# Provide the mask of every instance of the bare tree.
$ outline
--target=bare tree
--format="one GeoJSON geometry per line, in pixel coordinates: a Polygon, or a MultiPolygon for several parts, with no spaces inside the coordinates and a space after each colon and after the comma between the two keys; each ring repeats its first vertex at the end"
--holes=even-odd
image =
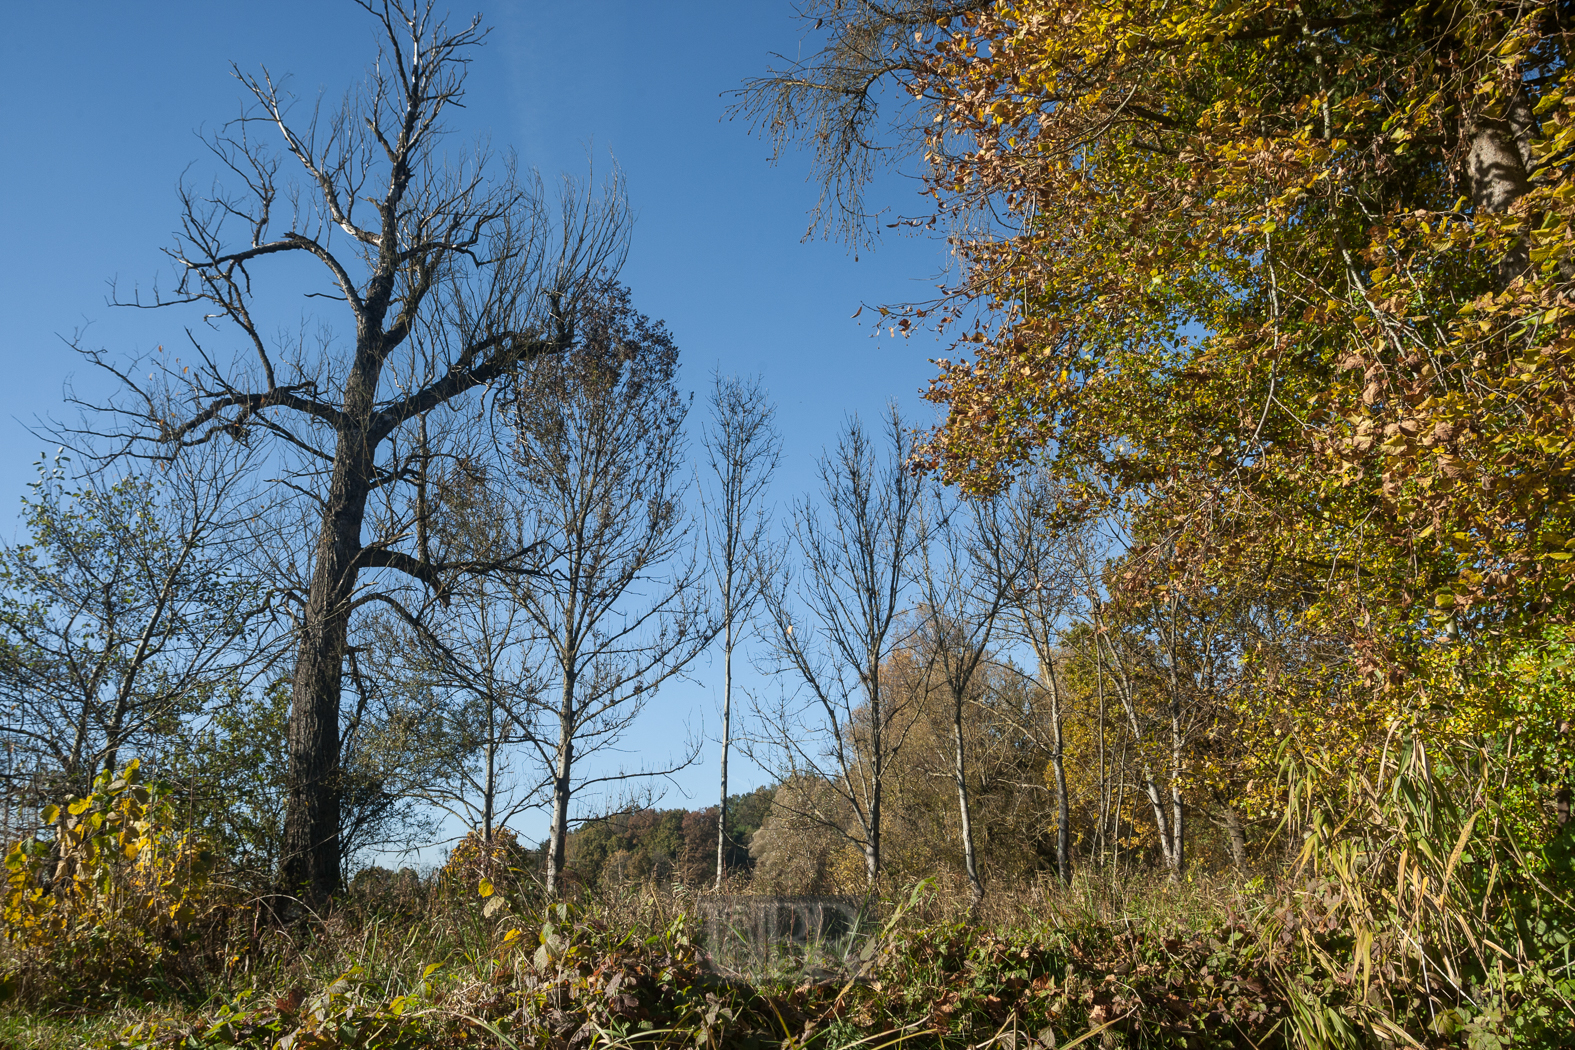
{"type": "Polygon", "coordinates": [[[859,244],[871,238],[874,215],[867,210],[863,193],[878,170],[921,155],[927,129],[915,114],[913,92],[927,43],[955,19],[990,6],[991,0],[812,0],[799,6],[798,19],[818,42],[807,59],[774,56],[779,63],[764,76],[748,79],[736,93],[732,113],[750,120],[771,140],[778,159],[791,146],[808,146],[813,152],[811,179],[821,193],[810,226],[859,244]]]}
{"type": "Polygon", "coordinates": [[[546,681],[531,659],[534,639],[532,625],[507,586],[483,575],[456,583],[444,614],[425,618],[385,631],[376,649],[386,662],[378,669],[383,680],[400,682],[430,699],[429,731],[446,736],[440,775],[417,788],[421,800],[461,819],[490,845],[496,831],[523,812],[544,806],[548,780],[537,763],[522,761],[521,752],[537,739],[536,718],[546,681]]]}
{"type": "Polygon", "coordinates": [[[864,854],[867,880],[872,887],[880,876],[882,795],[888,769],[918,711],[894,710],[883,684],[884,664],[901,640],[897,630],[919,534],[914,521],[919,482],[908,472],[909,439],[894,405],[881,426],[885,449],[880,453],[857,417],[851,420],[835,446],[819,462],[824,513],[806,498],[793,511],[793,541],[803,565],[797,587],[789,573],[765,593],[765,607],[771,618],[777,659],[801,681],[809,697],[801,711],[760,712],[771,736],[760,742],[778,749],[787,775],[808,773],[826,780],[845,803],[856,827],[851,833],[834,819],[822,819],[857,843],[864,854]],[[810,619],[801,629],[795,618],[795,591],[810,619]]]}
{"type": "Polygon", "coordinates": [[[968,758],[964,728],[966,706],[977,690],[982,670],[988,665],[1001,614],[1019,587],[1027,548],[1009,543],[997,520],[999,509],[995,501],[976,501],[963,505],[948,490],[935,485],[921,505],[918,582],[926,616],[922,630],[928,636],[925,650],[945,691],[951,723],[951,773],[957,795],[965,871],[975,907],[985,896],[977,862],[969,793],[968,758]]]}
{"type": "Polygon", "coordinates": [[[763,500],[781,453],[781,438],[774,426],[775,411],[758,379],[745,380],[717,373],[709,397],[711,418],[703,436],[713,489],[704,502],[708,563],[720,605],[723,666],[716,885],[721,890],[725,874],[728,833],[728,766],[731,738],[734,649],[743,632],[749,628],[765,577],[771,570],[768,563],[769,525],[763,500]]]}
{"type": "MultiPolygon", "coordinates": [[[[122,394],[106,407],[125,423],[111,427],[124,452],[168,461],[213,440],[266,441],[283,468],[275,491],[302,500],[301,585],[285,589],[294,607],[296,650],[290,717],[290,785],[281,878],[284,889],[320,903],[340,879],[339,805],[340,697],[351,612],[368,600],[392,600],[388,572],[435,591],[456,573],[519,564],[522,552],[494,552],[486,566],[435,563],[417,541],[428,506],[413,491],[435,449],[414,435],[419,425],[449,426],[463,417],[466,394],[506,379],[521,363],[568,347],[577,306],[593,277],[622,260],[628,218],[617,180],[600,195],[567,182],[559,215],[552,217],[538,182],[480,148],[463,160],[442,149],[445,119],[462,98],[467,63],[485,34],[477,19],[454,29],[423,0],[360,0],[382,35],[379,55],[364,84],[339,107],[294,119],[291,96],[269,73],[237,74],[256,106],[208,140],[221,171],[239,184],[202,193],[183,185],[181,229],[169,254],[180,278],[174,292],[132,301],[141,306],[197,305],[205,312],[186,364],[164,358],[119,367],[101,352],[79,348],[120,379],[122,394]],[[290,259],[315,260],[325,285],[308,295],[339,315],[353,336],[340,340],[324,314],[298,328],[321,335],[274,342],[257,283],[269,267],[290,259]],[[281,158],[254,137],[263,130],[277,136],[300,181],[280,181],[281,158]]],[[[306,273],[279,265],[282,287],[306,273]]]]}
{"type": "Polygon", "coordinates": [[[1030,716],[1017,721],[1018,730],[1033,738],[1048,755],[1055,784],[1057,822],[1056,851],[1058,877],[1065,883],[1070,877],[1070,810],[1065,758],[1065,696],[1061,675],[1057,673],[1058,638],[1064,619],[1077,603],[1082,537],[1074,521],[1064,520],[1059,506],[1065,493],[1052,486],[1045,474],[1034,474],[1022,480],[1012,492],[1007,503],[981,522],[984,536],[978,548],[996,585],[1009,589],[1012,637],[1028,646],[1034,656],[1037,686],[1049,700],[1048,725],[1030,716]]]}
{"type": "MultiPolygon", "coordinates": [[[[1144,734],[1150,720],[1140,713],[1140,698],[1149,668],[1141,665],[1145,650],[1140,640],[1129,638],[1119,625],[1112,623],[1105,604],[1091,595],[1090,600],[1093,609],[1094,641],[1111,673],[1110,680],[1125,713],[1132,743],[1137,750],[1143,789],[1152,809],[1163,864],[1172,879],[1179,877],[1183,864],[1182,811],[1179,781],[1173,778],[1172,793],[1173,812],[1168,813],[1156,778],[1150,753],[1153,733],[1144,734]]],[[[1177,724],[1173,722],[1172,773],[1179,773],[1181,737],[1177,724]]],[[[1173,717],[1179,719],[1179,710],[1173,707],[1173,717]]],[[[1120,820],[1120,807],[1118,803],[1115,820],[1120,820]]]]}
{"type": "Polygon", "coordinates": [[[508,494],[521,517],[517,535],[537,538],[526,559],[530,574],[510,577],[512,594],[532,626],[548,682],[535,711],[541,729],[531,740],[549,773],[551,821],[546,877],[548,893],[558,890],[574,796],[590,786],[668,774],[694,760],[696,747],[667,768],[576,773],[588,759],[615,746],[661,683],[681,673],[716,635],[702,595],[703,571],[692,555],[683,495],[685,400],[676,388],[677,350],[665,328],[634,311],[623,288],[607,283],[580,305],[575,345],[562,355],[531,360],[511,382],[508,401],[517,473],[508,494]]]}
{"type": "Polygon", "coordinates": [[[72,480],[63,459],[40,465],[40,479],[24,504],[29,543],[0,547],[0,701],[7,705],[3,732],[8,754],[8,795],[25,786],[18,779],[38,780],[53,793],[85,794],[97,771],[114,771],[128,750],[136,749],[144,760],[162,760],[182,717],[198,714],[221,693],[218,683],[243,684],[263,669],[265,648],[253,628],[263,608],[264,592],[232,559],[247,516],[236,495],[250,470],[245,449],[212,449],[185,458],[165,471],[114,478],[103,471],[72,480]]]}

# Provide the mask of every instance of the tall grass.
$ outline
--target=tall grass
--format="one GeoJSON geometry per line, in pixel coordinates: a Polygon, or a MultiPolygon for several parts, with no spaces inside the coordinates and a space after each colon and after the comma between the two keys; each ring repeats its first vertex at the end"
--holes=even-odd
{"type": "Polygon", "coordinates": [[[1488,744],[1427,745],[1419,735],[1383,753],[1375,770],[1337,771],[1305,756],[1285,764],[1291,823],[1307,829],[1296,871],[1303,881],[1291,889],[1295,914],[1317,920],[1280,924],[1297,949],[1296,961],[1356,987],[1338,1024],[1324,1017],[1312,995],[1298,995],[1299,1040],[1309,1047],[1353,1047],[1374,1039],[1403,1045],[1417,1037],[1400,1018],[1441,1038],[1459,1035],[1474,1045],[1575,1045],[1575,969],[1570,828],[1539,848],[1528,842],[1521,818],[1504,806],[1507,773],[1488,744]],[[1319,935],[1322,930],[1340,931],[1337,939],[1319,935]]]}
{"type": "Polygon", "coordinates": [[[1372,770],[1334,770],[1301,756],[1284,767],[1289,826],[1302,829],[1302,848],[1291,866],[1266,880],[1200,876],[1177,882],[1156,875],[1085,870],[1065,886],[1048,877],[1020,885],[997,885],[977,904],[960,878],[896,887],[866,903],[870,922],[836,952],[820,951],[809,964],[741,975],[710,966],[695,893],[647,884],[549,902],[528,872],[489,867],[484,888],[473,873],[368,883],[315,923],[272,928],[237,908],[224,913],[234,928],[205,942],[222,951],[178,981],[148,979],[141,991],[122,989],[119,1006],[84,1015],[84,996],[38,996],[0,1011],[0,1037],[17,1046],[372,1048],[489,1046],[554,1048],[724,1046],[843,1050],[855,1047],[1195,1047],[1310,1048],[1574,1045],[1570,835],[1536,847],[1501,803],[1489,749],[1430,749],[1415,741],[1391,749],[1372,770]]]}

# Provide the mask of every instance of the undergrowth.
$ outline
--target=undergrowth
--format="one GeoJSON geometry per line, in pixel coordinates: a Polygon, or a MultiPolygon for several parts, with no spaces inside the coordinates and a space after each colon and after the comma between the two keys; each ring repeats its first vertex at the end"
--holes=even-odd
{"type": "Polygon", "coordinates": [[[1564,1047],[1575,1045],[1572,873],[1575,830],[1530,849],[1496,814],[1487,770],[1465,755],[1401,750],[1374,782],[1356,776],[1325,806],[1290,793],[1305,846],[1282,878],[1166,880],[1087,869],[1069,885],[998,886],[976,907],[962,886],[928,881],[863,902],[858,932],[755,971],[726,972],[708,956],[703,913],[717,899],[656,885],[550,902],[513,855],[458,851],[459,861],[424,882],[411,876],[364,880],[326,916],[293,925],[272,924],[213,879],[203,894],[167,877],[173,861],[200,855],[199,845],[155,826],[158,787],[108,779],[91,800],[67,806],[54,837],[12,850],[10,911],[0,973],[11,999],[0,1014],[0,1040],[11,1047],[102,1046],[126,1050],[225,1047],[337,1050],[491,1047],[591,1050],[598,1047],[717,1047],[849,1050],[856,1047],[1151,1048],[1564,1047]],[[107,942],[92,924],[118,921],[114,943],[136,948],[136,966],[115,965],[92,954],[107,942]]]}
{"type": "Polygon", "coordinates": [[[1194,1047],[1570,1045],[1568,1019],[1539,1036],[1515,1029],[1513,1004],[1441,1025],[1421,985],[1395,979],[1383,985],[1382,1002],[1362,990],[1349,930],[1332,920],[1335,889],[1327,884],[1256,890],[1210,880],[1176,886],[1137,876],[1111,881],[1083,875],[1068,889],[1049,884],[995,893],[978,912],[969,912],[966,894],[927,883],[878,904],[882,920],[837,970],[739,979],[710,968],[692,901],[659,887],[554,905],[498,890],[506,904],[485,915],[488,899],[430,884],[421,896],[354,901],[306,932],[273,932],[204,987],[116,1014],[115,1024],[65,1020],[24,1042],[18,1017],[48,1017],[51,1007],[0,1017],[0,1028],[19,1046],[93,1045],[138,1050],[166,1047],[351,1048],[378,1050],[425,1047],[785,1047],[809,1050],[903,1045],[917,1047],[1194,1047]]]}

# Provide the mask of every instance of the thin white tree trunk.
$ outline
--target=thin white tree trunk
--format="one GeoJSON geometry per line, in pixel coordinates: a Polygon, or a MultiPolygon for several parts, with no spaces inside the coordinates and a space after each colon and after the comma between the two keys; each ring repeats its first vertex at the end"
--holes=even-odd
{"type": "Polygon", "coordinates": [[[718,811],[718,833],[715,889],[719,892],[723,889],[725,870],[727,833],[728,767],[730,743],[730,728],[732,677],[731,666],[733,646],[733,624],[730,610],[726,620],[724,643],[724,692],[723,699],[720,768],[720,797],[718,811]]]}

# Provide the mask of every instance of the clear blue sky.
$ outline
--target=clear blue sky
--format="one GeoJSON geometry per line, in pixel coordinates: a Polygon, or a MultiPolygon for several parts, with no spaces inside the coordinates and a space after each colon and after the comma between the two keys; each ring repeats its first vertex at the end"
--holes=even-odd
{"type": "MultiPolygon", "coordinates": [[[[602,165],[610,153],[625,170],[637,220],[625,278],[643,312],[665,319],[683,351],[688,385],[700,390],[711,368],[762,375],[778,403],[788,451],[775,494],[783,504],[810,485],[814,458],[848,412],[872,416],[894,396],[917,421],[932,418],[918,394],[941,347],[930,338],[873,338],[868,318],[850,319],[860,305],[928,298],[946,256],[936,239],[891,238],[854,258],[843,244],[801,240],[815,195],[802,154],[771,167],[768,144],[725,115],[724,93],[765,69],[770,51],[793,53],[801,46],[790,0],[580,3],[484,3],[479,8],[494,31],[472,67],[466,110],[452,118],[462,138],[483,134],[550,178],[564,170],[583,172],[589,149],[602,165]]],[[[321,89],[336,101],[374,55],[373,24],[350,0],[259,4],[220,0],[143,3],[53,1],[9,6],[0,48],[0,312],[0,361],[0,532],[12,535],[16,505],[44,443],[25,429],[37,416],[62,416],[62,386],[73,379],[80,394],[102,388],[61,339],[81,327],[92,345],[130,354],[180,342],[181,315],[109,308],[107,281],[170,283],[161,254],[178,217],[174,188],[186,167],[205,156],[195,132],[236,115],[242,95],[228,65],[292,74],[295,92],[308,101],[321,89]]],[[[713,731],[717,668],[700,666],[697,685],[681,683],[658,701],[641,742],[663,746],[691,711],[713,731]]],[[[876,193],[903,213],[923,210],[913,183],[891,178],[876,193]]],[[[714,752],[680,781],[699,805],[711,801],[714,752]]],[[[760,778],[748,767],[736,769],[743,788],[760,778]]],[[[456,18],[477,10],[473,2],[453,7],[456,18]]],[[[672,791],[665,804],[687,804],[672,791]]]]}

